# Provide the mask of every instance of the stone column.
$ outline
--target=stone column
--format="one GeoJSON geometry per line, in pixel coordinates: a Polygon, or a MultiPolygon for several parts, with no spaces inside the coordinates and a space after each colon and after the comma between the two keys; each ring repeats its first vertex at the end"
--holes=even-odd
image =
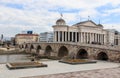
{"type": "Polygon", "coordinates": [[[79,32],[79,42],[81,42],[81,32],[79,32]]]}
{"type": "Polygon", "coordinates": [[[92,44],[93,38],[93,34],[91,32],[91,37],[90,38],[92,44]]]}
{"type": "Polygon", "coordinates": [[[95,42],[97,42],[97,34],[95,34],[95,42]]]}
{"type": "Polygon", "coordinates": [[[102,35],[103,43],[104,45],[104,34],[102,35]]]}
{"type": "Polygon", "coordinates": [[[98,33],[98,44],[100,41],[100,37],[98,33]]]}
{"type": "Polygon", "coordinates": [[[86,39],[85,36],[85,31],[84,34],[84,40],[83,38],[84,42],[84,44],[86,39]]]}
{"type": "Polygon", "coordinates": [[[67,32],[65,32],[65,42],[67,42],[67,32]]]}
{"type": "Polygon", "coordinates": [[[101,33],[101,44],[103,44],[103,37],[101,33]]]}
{"type": "Polygon", "coordinates": [[[88,41],[88,33],[86,31],[86,44],[88,41]]]}
{"type": "Polygon", "coordinates": [[[99,33],[98,35],[98,44],[99,42],[99,33]]]}
{"type": "Polygon", "coordinates": [[[96,43],[96,34],[94,32],[94,40],[96,43]]]}
{"type": "Polygon", "coordinates": [[[96,40],[98,44],[98,34],[96,34],[96,40]]]}
{"type": "Polygon", "coordinates": [[[105,46],[107,42],[106,39],[106,35],[104,33],[104,42],[105,46]]]}
{"type": "Polygon", "coordinates": [[[70,41],[70,32],[68,32],[68,41],[70,41]]]}
{"type": "Polygon", "coordinates": [[[101,44],[101,33],[100,36],[100,41],[99,41],[101,44]]]}
{"type": "Polygon", "coordinates": [[[77,32],[75,32],[75,42],[77,42],[77,32]]]}
{"type": "Polygon", "coordinates": [[[64,31],[62,31],[62,42],[64,42],[64,31]]]}
{"type": "Polygon", "coordinates": [[[83,43],[83,32],[81,32],[81,43],[83,43]]]}
{"type": "Polygon", "coordinates": [[[98,44],[100,42],[99,37],[99,33],[98,36],[98,44]]]}
{"type": "Polygon", "coordinates": [[[88,33],[86,31],[86,44],[88,40],[88,33]]]}
{"type": "Polygon", "coordinates": [[[87,43],[88,45],[89,37],[89,33],[87,33],[87,43]]]}
{"type": "Polygon", "coordinates": [[[85,43],[87,43],[87,33],[85,33],[85,43]]]}
{"type": "Polygon", "coordinates": [[[91,35],[93,34],[89,33],[90,35],[89,34],[90,38],[90,45],[91,43],[91,35]]]}
{"type": "Polygon", "coordinates": [[[72,33],[72,43],[73,41],[73,31],[72,33]]]}
{"type": "Polygon", "coordinates": [[[60,31],[58,31],[58,42],[60,42],[60,31]]]}
{"type": "Polygon", "coordinates": [[[86,43],[86,34],[85,36],[86,33],[84,31],[84,43],[86,43]]]}
{"type": "Polygon", "coordinates": [[[84,38],[85,40],[84,36],[84,32],[82,33],[83,37],[82,35],[83,41],[84,44],[84,38]]]}
{"type": "Polygon", "coordinates": [[[94,40],[96,43],[96,34],[94,32],[94,40]]]}
{"type": "Polygon", "coordinates": [[[54,31],[54,40],[56,43],[57,39],[56,41],[57,37],[57,33],[58,32],[54,31]]]}
{"type": "Polygon", "coordinates": [[[54,30],[54,40],[52,41],[56,42],[56,34],[54,30]]]}

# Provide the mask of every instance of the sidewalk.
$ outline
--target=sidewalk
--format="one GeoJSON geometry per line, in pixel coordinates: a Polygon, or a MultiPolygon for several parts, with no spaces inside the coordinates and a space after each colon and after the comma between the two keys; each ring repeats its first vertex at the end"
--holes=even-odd
{"type": "Polygon", "coordinates": [[[120,68],[111,68],[107,69],[103,69],[91,70],[87,71],[89,70],[85,71],[74,72],[66,73],[59,74],[45,75],[40,76],[28,77],[22,77],[25,78],[120,78],[120,68]]]}
{"type": "Polygon", "coordinates": [[[6,68],[5,64],[1,64],[0,67],[0,78],[9,78],[7,77],[11,78],[15,78],[26,77],[30,78],[28,77],[33,78],[30,76],[35,76],[46,75],[53,74],[66,73],[71,72],[84,71],[88,70],[101,69],[110,68],[114,68],[119,66],[119,64],[110,62],[97,61],[99,62],[92,64],[86,64],[72,65],[61,63],[60,63],[57,61],[43,61],[45,62],[41,62],[48,65],[48,67],[40,68],[32,68],[22,69],[10,70],[7,68],[6,68]]]}

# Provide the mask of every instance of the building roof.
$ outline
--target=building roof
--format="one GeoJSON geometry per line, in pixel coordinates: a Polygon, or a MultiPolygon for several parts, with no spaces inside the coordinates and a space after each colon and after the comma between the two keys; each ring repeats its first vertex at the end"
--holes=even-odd
{"type": "Polygon", "coordinates": [[[103,27],[103,25],[101,24],[97,24],[91,20],[87,20],[87,21],[80,22],[73,25],[73,26],[77,26],[81,25],[86,26],[92,26],[103,27]],[[92,25],[89,25],[90,24],[92,25]]]}
{"type": "Polygon", "coordinates": [[[101,24],[96,25],[102,27],[104,26],[101,24]]]}
{"type": "Polygon", "coordinates": [[[93,23],[94,25],[98,25],[91,20],[86,20],[88,21],[83,21],[75,24],[73,25],[78,25],[83,24],[89,22],[93,23]]]}
{"type": "Polygon", "coordinates": [[[40,36],[37,34],[16,34],[16,36],[40,36]]]}

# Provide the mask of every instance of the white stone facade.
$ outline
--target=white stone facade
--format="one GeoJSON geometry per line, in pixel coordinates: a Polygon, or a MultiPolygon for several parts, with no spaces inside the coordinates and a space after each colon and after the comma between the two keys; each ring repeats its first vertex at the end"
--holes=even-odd
{"type": "MultiPolygon", "coordinates": [[[[106,36],[106,32],[107,34],[106,30],[104,30],[102,25],[98,24],[98,25],[94,23],[94,22],[90,20],[78,23],[74,25],[70,26],[66,25],[65,23],[63,24],[64,21],[58,21],[58,19],[56,23],[56,25],[53,26],[54,30],[54,35],[55,33],[54,40],[56,42],[76,42],[83,43],[87,44],[85,43],[101,44],[106,44],[106,39],[107,41],[106,36]],[[60,26],[60,22],[61,22],[62,24],[60,26]],[[59,24],[57,24],[57,23],[59,22],[59,24]]],[[[61,20],[63,20],[62,18],[61,20]]]]}
{"type": "Polygon", "coordinates": [[[97,24],[90,20],[85,21],[81,22],[78,23],[71,26],[66,25],[65,21],[61,18],[56,21],[56,25],[53,25],[54,31],[54,42],[77,42],[85,44],[94,44],[105,45],[109,45],[107,44],[112,45],[117,45],[117,42],[115,42],[115,38],[119,38],[116,36],[115,37],[115,33],[111,32],[102,28],[104,27],[100,24],[97,24]]]}

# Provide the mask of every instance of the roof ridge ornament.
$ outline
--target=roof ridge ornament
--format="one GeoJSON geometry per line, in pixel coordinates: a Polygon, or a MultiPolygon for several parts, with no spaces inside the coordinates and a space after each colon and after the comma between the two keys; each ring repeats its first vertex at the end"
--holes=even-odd
{"type": "Polygon", "coordinates": [[[90,16],[88,14],[88,21],[90,21],[90,16]]]}
{"type": "Polygon", "coordinates": [[[63,14],[61,12],[60,14],[61,18],[63,18],[63,14]]]}

